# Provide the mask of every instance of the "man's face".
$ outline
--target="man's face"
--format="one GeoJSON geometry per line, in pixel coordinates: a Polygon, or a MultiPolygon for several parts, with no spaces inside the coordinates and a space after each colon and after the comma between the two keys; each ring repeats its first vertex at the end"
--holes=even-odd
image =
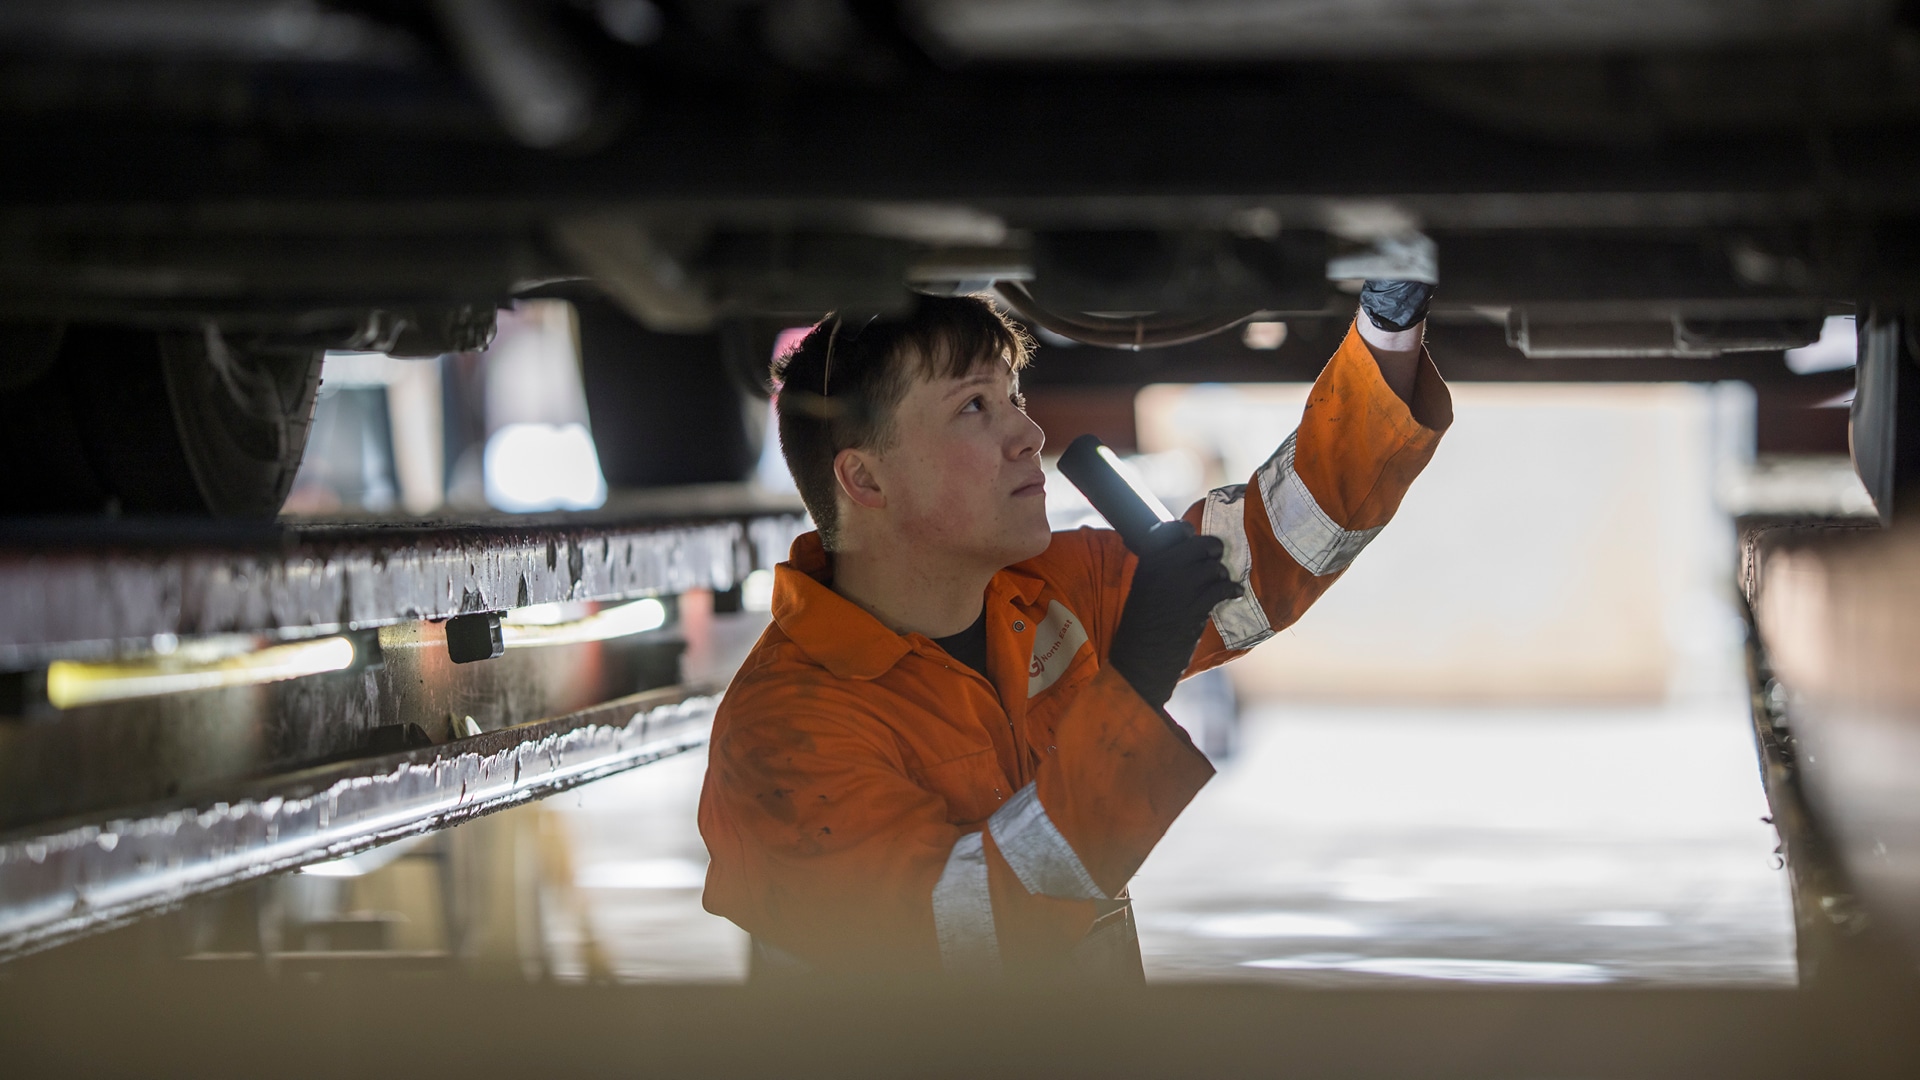
{"type": "Polygon", "coordinates": [[[875,473],[886,496],[888,514],[901,538],[929,556],[976,562],[996,569],[1039,555],[1050,543],[1040,451],[1045,435],[1020,406],[1015,375],[1001,362],[978,363],[965,378],[916,378],[895,410],[893,443],[875,457],[875,473]]]}

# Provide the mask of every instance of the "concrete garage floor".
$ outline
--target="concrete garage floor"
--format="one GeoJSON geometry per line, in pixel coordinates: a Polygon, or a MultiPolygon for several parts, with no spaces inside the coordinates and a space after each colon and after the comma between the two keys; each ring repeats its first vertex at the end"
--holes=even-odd
{"type": "Polygon", "coordinates": [[[1242,755],[1226,764],[1169,833],[1133,883],[1150,980],[1246,979],[1310,984],[1494,982],[1793,985],[1795,972],[1788,882],[1776,859],[1743,704],[1733,702],[1641,709],[1464,709],[1271,706],[1248,712],[1242,755]]]}
{"type": "MultiPolygon", "coordinates": [[[[1790,907],[1740,705],[1635,709],[1463,709],[1270,706],[1248,712],[1243,748],[1179,820],[1133,884],[1150,980],[1275,980],[1298,984],[1624,983],[1791,985],[1795,977],[1790,907]]],[[[745,935],[699,908],[705,853],[692,822],[705,757],[696,753],[597,783],[549,804],[564,824],[589,931],[618,981],[732,981],[745,977],[745,935]]],[[[576,920],[548,918],[557,975],[582,972],[576,920]]]]}

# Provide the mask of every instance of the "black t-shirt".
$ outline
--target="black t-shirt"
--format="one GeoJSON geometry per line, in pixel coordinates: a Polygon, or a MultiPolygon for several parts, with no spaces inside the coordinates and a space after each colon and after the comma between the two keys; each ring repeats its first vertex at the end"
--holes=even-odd
{"type": "Polygon", "coordinates": [[[933,640],[950,655],[990,680],[987,669],[987,658],[985,612],[983,607],[981,614],[971,626],[957,634],[933,640]]]}

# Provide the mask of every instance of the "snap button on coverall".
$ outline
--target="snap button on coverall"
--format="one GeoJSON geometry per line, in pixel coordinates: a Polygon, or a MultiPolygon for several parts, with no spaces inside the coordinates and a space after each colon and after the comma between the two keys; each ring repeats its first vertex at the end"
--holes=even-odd
{"type": "MultiPolygon", "coordinates": [[[[742,927],[781,962],[824,973],[947,972],[968,975],[1088,968],[1138,977],[1139,955],[1125,894],[1127,881],[1214,770],[1185,735],[1104,662],[1126,598],[1134,560],[1114,532],[1085,528],[1056,534],[1044,554],[995,574],[985,594],[988,678],[966,667],[921,634],[897,634],[828,586],[830,564],[815,532],[800,537],[776,572],[772,623],[736,675],[716,715],[698,821],[711,855],[704,905],[742,927]]],[[[1359,333],[1352,328],[1312,390],[1302,423],[1248,482],[1212,490],[1184,519],[1225,542],[1227,567],[1248,594],[1215,608],[1187,674],[1226,662],[1296,620],[1390,518],[1451,420],[1451,400],[1429,357],[1422,355],[1411,409],[1388,388],[1359,333]]]]}

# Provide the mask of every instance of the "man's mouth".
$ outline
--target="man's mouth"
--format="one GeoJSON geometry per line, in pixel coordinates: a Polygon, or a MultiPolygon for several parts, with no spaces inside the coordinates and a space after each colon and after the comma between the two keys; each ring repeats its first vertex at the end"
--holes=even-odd
{"type": "Polygon", "coordinates": [[[1045,489],[1045,479],[1043,475],[1015,489],[1012,493],[1014,497],[1027,497],[1044,495],[1045,489]]]}

